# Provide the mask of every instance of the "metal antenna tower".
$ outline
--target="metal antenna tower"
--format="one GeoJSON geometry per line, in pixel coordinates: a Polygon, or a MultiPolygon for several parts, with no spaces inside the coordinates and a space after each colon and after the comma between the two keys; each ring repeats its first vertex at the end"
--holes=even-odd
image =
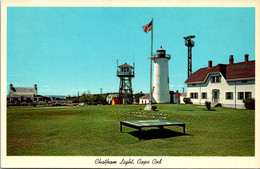
{"type": "Polygon", "coordinates": [[[184,37],[185,41],[185,44],[188,48],[188,77],[190,77],[192,73],[192,47],[196,46],[195,45],[195,42],[192,40],[191,39],[196,37],[193,35],[189,35],[191,36],[184,37]]]}

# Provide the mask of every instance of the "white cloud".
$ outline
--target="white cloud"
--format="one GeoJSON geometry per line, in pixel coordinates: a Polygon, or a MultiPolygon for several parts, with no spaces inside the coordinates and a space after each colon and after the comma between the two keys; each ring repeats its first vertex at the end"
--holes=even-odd
{"type": "Polygon", "coordinates": [[[168,85],[171,87],[169,88],[174,88],[176,86],[173,84],[168,85]]]}
{"type": "Polygon", "coordinates": [[[40,87],[44,88],[49,88],[51,86],[47,85],[44,85],[40,87]]]}
{"type": "Polygon", "coordinates": [[[11,83],[9,84],[13,84],[14,87],[24,87],[24,84],[18,83],[11,83]]]}

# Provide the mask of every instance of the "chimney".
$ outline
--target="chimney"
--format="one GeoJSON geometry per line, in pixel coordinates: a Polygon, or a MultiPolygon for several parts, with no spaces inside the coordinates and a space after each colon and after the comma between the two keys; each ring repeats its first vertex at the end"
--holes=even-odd
{"type": "Polygon", "coordinates": [[[208,69],[212,67],[212,61],[210,59],[208,62],[208,69]]]}
{"type": "Polygon", "coordinates": [[[233,64],[234,62],[233,55],[230,55],[229,58],[229,64],[233,64]]]}
{"type": "Polygon", "coordinates": [[[13,84],[10,84],[10,89],[12,89],[13,88],[13,84]]]}
{"type": "Polygon", "coordinates": [[[37,90],[37,84],[34,85],[35,90],[37,90]]]}
{"type": "Polygon", "coordinates": [[[249,55],[247,54],[243,55],[245,56],[245,64],[246,62],[247,64],[248,60],[249,55]]]}

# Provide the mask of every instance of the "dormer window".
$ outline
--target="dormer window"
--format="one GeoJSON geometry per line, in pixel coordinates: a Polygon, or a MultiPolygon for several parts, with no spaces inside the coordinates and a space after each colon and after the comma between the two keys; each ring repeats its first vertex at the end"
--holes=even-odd
{"type": "Polygon", "coordinates": [[[220,83],[221,81],[221,76],[213,76],[211,79],[211,83],[220,83]]]}

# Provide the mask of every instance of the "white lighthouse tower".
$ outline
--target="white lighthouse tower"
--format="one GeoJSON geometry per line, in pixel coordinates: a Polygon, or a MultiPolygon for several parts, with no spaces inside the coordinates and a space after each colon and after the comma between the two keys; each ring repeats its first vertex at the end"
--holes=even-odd
{"type": "Polygon", "coordinates": [[[170,59],[170,55],[166,54],[166,52],[161,45],[160,49],[157,50],[157,55],[153,58],[154,60],[154,89],[153,96],[156,103],[168,103],[170,102],[169,85],[169,79],[168,62],[170,59]]]}

